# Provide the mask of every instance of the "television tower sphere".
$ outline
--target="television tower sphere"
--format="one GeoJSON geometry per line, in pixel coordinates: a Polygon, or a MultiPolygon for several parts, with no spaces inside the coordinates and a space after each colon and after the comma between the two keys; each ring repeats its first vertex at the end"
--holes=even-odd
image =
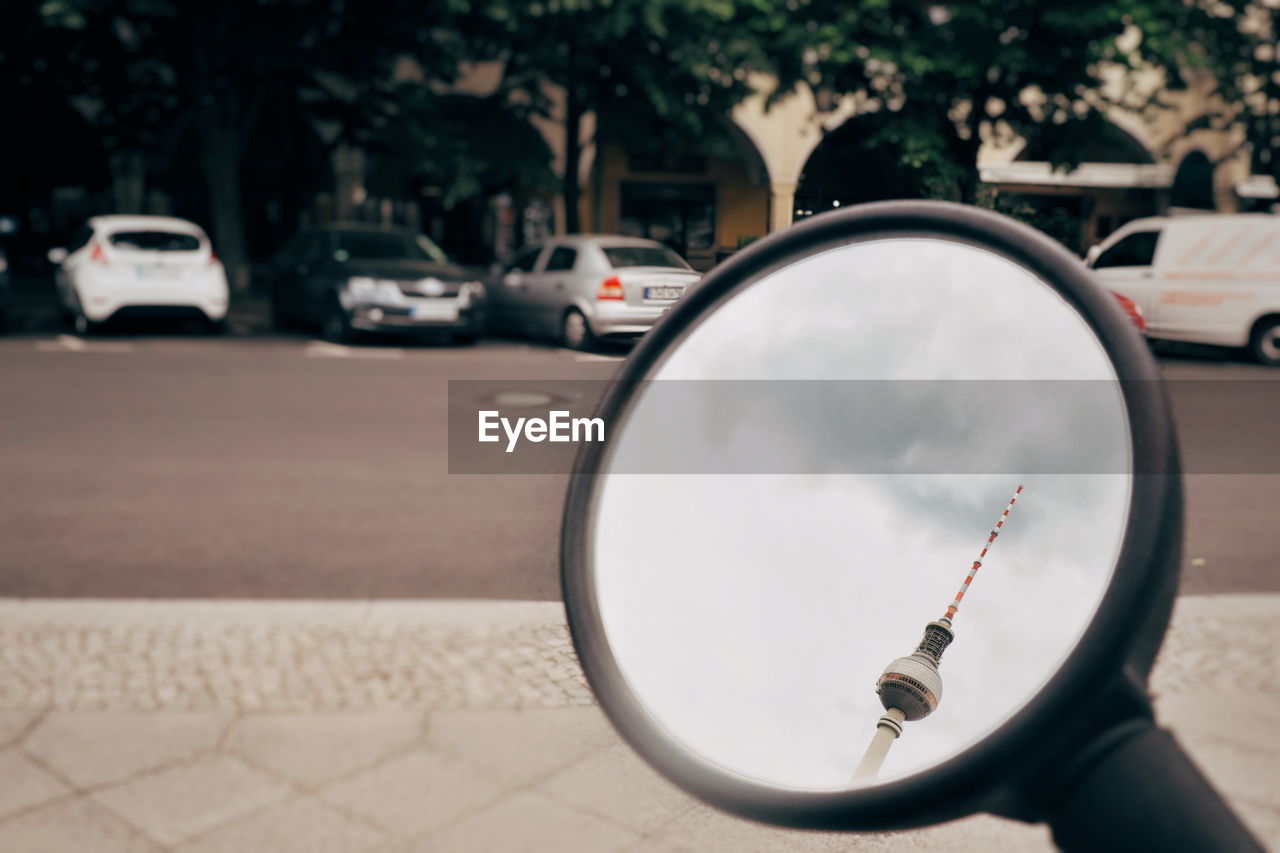
{"type": "Polygon", "coordinates": [[[925,717],[935,709],[940,701],[942,690],[941,677],[932,663],[922,657],[913,655],[893,660],[881,676],[877,685],[877,692],[885,710],[896,708],[902,711],[907,721],[916,721],[925,717]]]}
{"type": "Polygon", "coordinates": [[[946,617],[926,625],[925,634],[918,647],[911,655],[895,659],[886,668],[877,683],[877,692],[885,709],[898,708],[904,715],[906,721],[915,721],[924,718],[936,709],[942,696],[942,682],[938,667],[942,653],[954,638],[950,621],[946,617]]]}

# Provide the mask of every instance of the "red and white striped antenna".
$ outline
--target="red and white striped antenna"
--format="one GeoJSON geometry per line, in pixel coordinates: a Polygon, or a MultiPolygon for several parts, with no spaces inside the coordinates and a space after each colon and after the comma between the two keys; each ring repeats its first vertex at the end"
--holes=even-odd
{"type": "Polygon", "coordinates": [[[955,597],[947,609],[944,618],[950,621],[954,616],[964,596],[992,545],[996,539],[1023,489],[1019,484],[1007,507],[1003,512],[985,543],[980,554],[973,564],[955,597]]]}

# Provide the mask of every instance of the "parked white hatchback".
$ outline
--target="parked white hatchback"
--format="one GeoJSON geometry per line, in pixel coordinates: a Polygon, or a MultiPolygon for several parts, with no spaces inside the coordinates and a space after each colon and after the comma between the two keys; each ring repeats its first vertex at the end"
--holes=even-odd
{"type": "Polygon", "coordinates": [[[1103,285],[1135,302],[1145,318],[1149,338],[1248,348],[1259,362],[1280,367],[1280,216],[1268,214],[1198,215],[1144,218],[1129,223],[1088,252],[1088,260],[1103,285]]]}
{"type": "Polygon", "coordinates": [[[48,259],[59,267],[54,277],[60,306],[79,334],[86,334],[113,318],[132,316],[188,317],[202,320],[212,332],[221,330],[227,314],[229,297],[226,274],[203,230],[189,221],[170,217],[131,215],[110,215],[91,218],[78,232],[68,247],[49,250],[48,259]]]}

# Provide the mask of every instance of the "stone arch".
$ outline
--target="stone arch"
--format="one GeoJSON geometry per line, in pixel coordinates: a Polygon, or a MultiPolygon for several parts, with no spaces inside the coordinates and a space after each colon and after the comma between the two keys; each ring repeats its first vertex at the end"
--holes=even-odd
{"type": "Polygon", "coordinates": [[[809,86],[801,84],[769,104],[769,99],[777,81],[767,75],[756,74],[747,79],[755,92],[732,111],[731,120],[752,142],[766,167],[770,189],[769,230],[781,229],[791,222],[794,210],[794,195],[805,165],[823,141],[829,128],[837,127],[856,111],[856,98],[845,96],[827,110],[820,110],[817,97],[809,86]]]}
{"type": "Polygon", "coordinates": [[[794,216],[801,218],[847,205],[891,199],[928,197],[929,193],[921,173],[902,162],[897,148],[885,145],[869,146],[866,140],[896,118],[891,112],[876,112],[851,117],[821,135],[819,142],[813,146],[798,176],[794,216]]]}
{"type": "MultiPolygon", "coordinates": [[[[1156,164],[1159,159],[1157,152],[1145,137],[1134,132],[1133,122],[1119,122],[1108,116],[1100,125],[1098,132],[1091,135],[1080,152],[1079,161],[1083,163],[1123,163],[1156,164]]],[[[1022,141],[1013,159],[1018,162],[1050,160],[1051,136],[1032,144],[1022,141]]]]}
{"type": "Polygon", "coordinates": [[[768,231],[771,187],[769,167],[753,135],[724,115],[708,135],[715,134],[715,144],[703,144],[703,140],[691,140],[685,145],[632,145],[628,139],[612,138],[600,142],[598,165],[588,190],[589,204],[583,213],[592,230],[658,240],[672,247],[698,269],[705,269],[768,231]]]}
{"type": "Polygon", "coordinates": [[[1196,148],[1185,153],[1176,170],[1171,191],[1171,206],[1177,207],[1212,210],[1216,208],[1214,192],[1214,164],[1203,150],[1196,148]]]}
{"type": "Polygon", "coordinates": [[[725,121],[729,136],[743,161],[748,167],[753,179],[765,185],[769,185],[775,177],[765,156],[765,146],[751,123],[740,121],[736,114],[730,114],[725,121]]]}
{"type": "Polygon", "coordinates": [[[20,232],[9,238],[9,251],[15,255],[29,253],[40,258],[48,244],[65,240],[87,216],[114,210],[112,163],[96,129],[60,97],[52,85],[39,81],[7,93],[5,113],[6,126],[20,131],[0,134],[0,161],[8,166],[0,183],[0,215],[20,216],[20,232]]]}
{"type": "Polygon", "coordinates": [[[772,179],[768,166],[759,143],[749,130],[733,120],[730,115],[723,123],[729,138],[740,161],[745,169],[752,184],[758,186],[769,186],[772,179]]]}
{"type": "Polygon", "coordinates": [[[1108,123],[1117,130],[1127,136],[1130,141],[1140,147],[1146,154],[1147,158],[1142,161],[1155,163],[1161,160],[1160,147],[1153,139],[1147,125],[1134,115],[1117,111],[1113,111],[1106,116],[1108,123]]]}

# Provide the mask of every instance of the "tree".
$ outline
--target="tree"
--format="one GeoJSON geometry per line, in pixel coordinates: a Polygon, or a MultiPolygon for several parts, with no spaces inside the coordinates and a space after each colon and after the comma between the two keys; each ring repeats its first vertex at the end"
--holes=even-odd
{"type": "MultiPolygon", "coordinates": [[[[919,170],[930,194],[973,203],[979,197],[977,154],[985,139],[1018,135],[1047,149],[1056,165],[1073,165],[1081,146],[1104,120],[1105,112],[1115,106],[1142,109],[1152,105],[1151,96],[1127,84],[1142,70],[1181,68],[1195,61],[1197,50],[1193,35],[1212,13],[1176,0],[1123,1],[1101,4],[1079,0],[1049,4],[1035,0],[974,0],[964,3],[926,3],[874,0],[851,4],[837,0],[810,0],[798,10],[807,34],[800,76],[817,89],[859,95],[868,111],[891,113],[891,119],[878,123],[866,144],[892,146],[906,166],[919,170]]],[[[1182,77],[1170,76],[1166,88],[1185,87],[1182,77]]]]}
{"type": "Polygon", "coordinates": [[[425,5],[402,0],[369,0],[359,5],[342,0],[223,0],[217,3],[184,4],[173,0],[59,0],[44,4],[34,19],[23,21],[33,73],[50,77],[101,134],[109,152],[134,155],[146,161],[165,160],[183,139],[194,139],[209,199],[214,242],[237,289],[246,287],[248,264],[241,193],[242,156],[264,110],[283,101],[306,105],[313,120],[330,122],[347,139],[381,120],[394,87],[394,65],[401,57],[413,57],[423,80],[448,79],[457,70],[457,41],[444,27],[452,10],[450,2],[425,5]]]}
{"type": "Polygon", "coordinates": [[[500,95],[441,94],[416,85],[399,93],[392,118],[379,130],[361,135],[365,147],[376,153],[385,153],[404,165],[409,173],[422,184],[436,187],[446,209],[466,199],[511,190],[537,192],[555,190],[555,181],[551,166],[552,155],[544,139],[529,122],[527,112],[508,102],[500,95]]]}
{"type": "Polygon", "coordinates": [[[505,62],[504,92],[513,103],[523,103],[547,116],[555,113],[550,89],[562,92],[566,141],[562,190],[568,232],[579,231],[579,171],[584,148],[603,141],[623,140],[632,151],[667,148],[727,150],[721,122],[732,107],[750,94],[748,72],[772,66],[756,35],[785,20],[774,2],[735,3],[724,0],[553,0],[531,3],[496,0],[478,8],[466,25],[488,55],[505,62]],[[584,116],[594,114],[594,133],[584,134],[584,116]]]}
{"type": "MultiPolygon", "coordinates": [[[[1280,182],[1280,71],[1280,12],[1274,4],[1239,0],[1201,1],[1179,22],[1178,39],[1192,43],[1181,67],[1164,67],[1167,75],[1204,88],[1206,111],[1189,123],[1189,129],[1210,128],[1224,131],[1239,130],[1240,147],[1248,149],[1253,174],[1269,175],[1280,182]]],[[[1227,158],[1239,152],[1239,147],[1226,153],[1227,158]]]]}

